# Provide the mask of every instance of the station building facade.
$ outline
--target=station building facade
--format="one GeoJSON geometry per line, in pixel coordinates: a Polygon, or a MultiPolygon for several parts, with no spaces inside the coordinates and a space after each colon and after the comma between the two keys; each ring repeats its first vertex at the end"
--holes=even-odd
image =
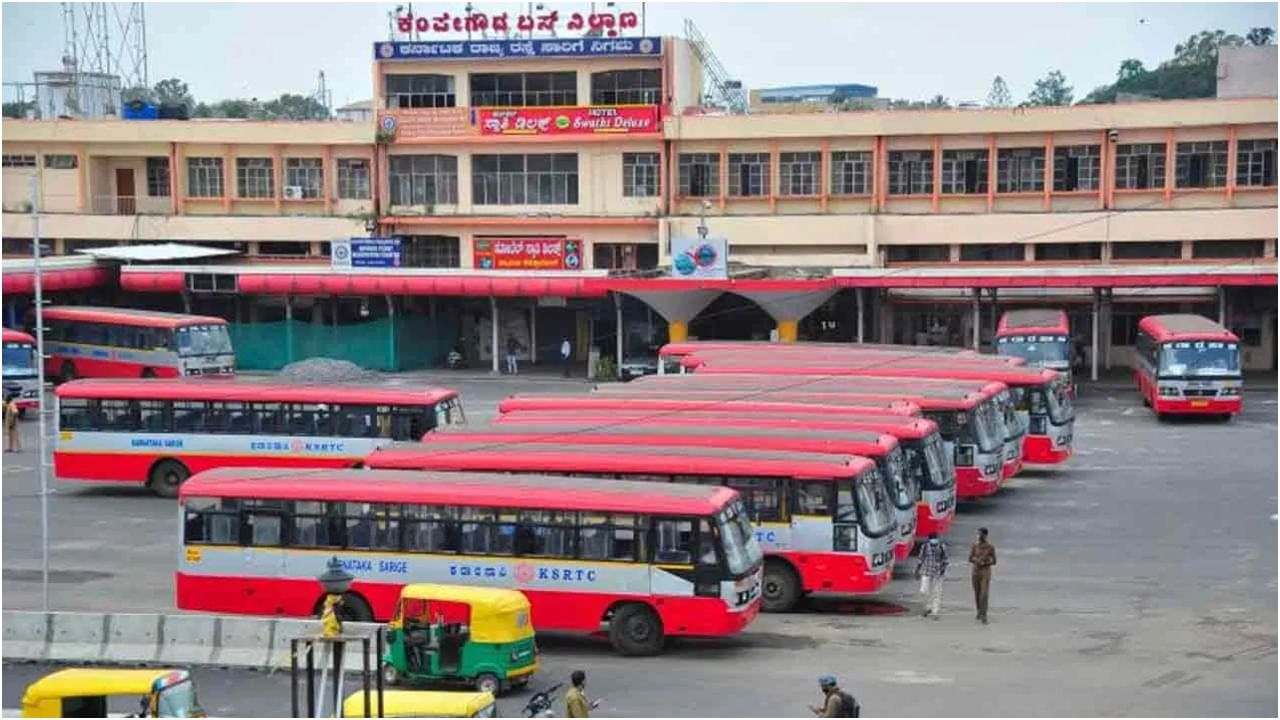
{"type": "Polygon", "coordinates": [[[998,311],[1048,304],[1068,308],[1082,343],[1101,368],[1127,365],[1138,318],[1153,312],[1191,311],[1222,319],[1245,339],[1247,367],[1274,368],[1276,336],[1276,96],[1017,109],[727,114],[703,107],[699,53],[682,39],[642,37],[374,43],[372,122],[5,120],[3,124],[3,219],[6,325],[29,303],[33,196],[45,250],[59,257],[44,285],[67,297],[216,313],[246,328],[286,322],[333,329],[382,321],[405,342],[430,336],[437,357],[453,346],[486,365],[509,336],[534,360],[550,359],[567,336],[579,357],[645,354],[669,336],[989,343],[998,311]],[[701,233],[728,240],[728,278],[689,280],[671,272],[670,243],[701,233]],[[83,255],[102,248],[159,241],[234,249],[231,259],[134,262],[120,266],[83,255]],[[370,237],[399,238],[398,267],[349,267],[332,256],[336,240],[370,237]]]}

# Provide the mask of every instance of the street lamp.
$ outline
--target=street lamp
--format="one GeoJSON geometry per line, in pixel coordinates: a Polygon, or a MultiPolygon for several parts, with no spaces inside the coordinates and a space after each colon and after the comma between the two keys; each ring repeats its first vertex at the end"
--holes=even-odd
{"type": "Polygon", "coordinates": [[[343,601],[343,594],[347,592],[355,578],[352,574],[346,571],[335,555],[327,564],[326,570],[317,578],[326,594],[321,618],[323,629],[321,634],[325,637],[336,637],[342,633],[342,622],[338,613],[343,601]]]}

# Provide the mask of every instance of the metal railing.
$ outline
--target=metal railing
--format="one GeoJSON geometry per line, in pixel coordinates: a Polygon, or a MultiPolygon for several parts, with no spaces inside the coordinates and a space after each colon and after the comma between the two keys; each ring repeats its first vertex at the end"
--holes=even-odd
{"type": "Polygon", "coordinates": [[[166,197],[159,197],[128,195],[93,195],[92,209],[94,214],[119,215],[163,215],[171,213],[170,199],[166,197]]]}

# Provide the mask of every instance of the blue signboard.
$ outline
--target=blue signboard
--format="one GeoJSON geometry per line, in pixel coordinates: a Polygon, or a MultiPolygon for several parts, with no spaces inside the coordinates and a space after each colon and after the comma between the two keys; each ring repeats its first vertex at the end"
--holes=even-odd
{"type": "Polygon", "coordinates": [[[384,60],[477,59],[583,57],[612,56],[661,56],[662,46],[661,37],[619,38],[588,38],[587,37],[507,40],[473,40],[414,42],[381,42],[373,44],[375,59],[384,60]]]}
{"type": "Polygon", "coordinates": [[[356,238],[334,241],[331,246],[331,263],[333,268],[393,268],[401,266],[401,239],[392,237],[381,238],[356,238]]]}

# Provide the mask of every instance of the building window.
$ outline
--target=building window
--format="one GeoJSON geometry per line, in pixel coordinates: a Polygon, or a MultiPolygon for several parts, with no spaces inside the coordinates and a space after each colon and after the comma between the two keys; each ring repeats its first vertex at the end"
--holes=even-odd
{"type": "Polygon", "coordinates": [[[679,195],[683,197],[710,197],[719,195],[720,180],[719,173],[719,155],[715,153],[681,153],[678,161],[679,195]]]}
{"type": "Polygon", "coordinates": [[[1205,240],[1193,242],[1192,255],[1194,259],[1230,259],[1261,258],[1265,256],[1265,242],[1261,240],[1205,240]]]}
{"type": "Polygon", "coordinates": [[[1273,139],[1238,140],[1237,151],[1237,186],[1262,186],[1267,187],[1276,185],[1276,162],[1277,140],[1273,139]]]}
{"type": "Polygon", "coordinates": [[[1176,241],[1144,241],[1142,242],[1121,242],[1113,243],[1111,247],[1111,256],[1113,260],[1162,259],[1179,259],[1181,255],[1181,243],[1176,241]]]}
{"type": "Polygon", "coordinates": [[[889,151],[888,156],[889,183],[888,192],[892,195],[908,195],[931,194],[933,190],[933,151],[889,151]]]}
{"type": "Polygon", "coordinates": [[[1166,148],[1164,144],[1126,144],[1116,146],[1116,189],[1158,189],[1164,186],[1166,160],[1166,148]]]}
{"type": "Polygon", "coordinates": [[[238,198],[273,198],[275,192],[274,188],[273,165],[272,158],[237,158],[236,163],[238,198]]]}
{"type": "Polygon", "coordinates": [[[574,153],[519,155],[473,155],[473,202],[477,205],[572,205],[578,203],[578,155],[574,153]]]}
{"type": "Polygon", "coordinates": [[[1024,262],[1025,254],[1024,246],[1019,244],[974,244],[960,246],[960,261],[990,262],[1024,262]]]}
{"type": "Polygon", "coordinates": [[[592,105],[653,105],[661,103],[661,71],[656,69],[649,70],[626,70],[592,73],[592,105]]]}
{"type": "Polygon", "coordinates": [[[3,167],[36,167],[36,159],[35,155],[4,154],[2,160],[3,167]]]}
{"type": "Polygon", "coordinates": [[[386,74],[385,79],[386,107],[394,109],[399,108],[433,108],[456,107],[456,99],[453,76],[428,74],[418,75],[386,74]]]}
{"type": "Polygon", "coordinates": [[[471,106],[484,107],[568,106],[577,105],[577,81],[575,71],[564,72],[498,73],[471,74],[470,79],[471,106]]]}
{"type": "Polygon", "coordinates": [[[1187,142],[1177,143],[1175,161],[1175,186],[1181,188],[1199,188],[1224,187],[1226,183],[1228,144],[1225,140],[1210,142],[1187,142]]]}
{"type": "Polygon", "coordinates": [[[932,245],[920,245],[886,246],[886,262],[930,262],[937,263],[948,262],[950,257],[949,245],[936,244],[932,245]]]}
{"type": "Polygon", "coordinates": [[[339,158],[337,162],[338,199],[366,200],[370,198],[370,168],[368,159],[358,158],[339,158]]]}
{"type": "Polygon", "coordinates": [[[784,152],[779,154],[779,174],[780,194],[786,196],[808,196],[818,194],[818,177],[821,171],[821,152],[784,152]]]}
{"type": "Polygon", "coordinates": [[[259,241],[257,255],[264,256],[301,257],[309,255],[309,243],[297,241],[259,241]]]}
{"type": "Polygon", "coordinates": [[[872,154],[868,152],[837,151],[831,153],[831,192],[836,195],[858,195],[869,194],[872,174],[872,154]]]}
{"type": "Polygon", "coordinates": [[[998,163],[997,174],[998,180],[997,191],[1001,193],[1032,192],[1042,192],[1044,188],[1045,153],[1043,148],[1011,148],[998,150],[998,163]]]}
{"type": "Polygon", "coordinates": [[[286,162],[285,195],[293,199],[317,199],[322,197],[323,189],[323,161],[319,158],[287,158],[286,162]]]}
{"type": "Polygon", "coordinates": [[[770,158],[768,153],[729,153],[728,158],[728,195],[735,197],[765,196],[769,193],[770,158]]]}
{"type": "Polygon", "coordinates": [[[1102,243],[1092,242],[1084,243],[1044,243],[1035,245],[1034,256],[1036,261],[1067,261],[1071,260],[1092,261],[1097,261],[1101,259],[1102,243]]]}
{"type": "Polygon", "coordinates": [[[942,152],[941,181],[941,194],[986,194],[988,187],[988,152],[984,150],[947,150],[942,152]]]}
{"type": "Polygon", "coordinates": [[[146,164],[147,195],[151,197],[170,197],[170,182],[169,159],[165,157],[147,157],[146,164]]]}
{"type": "Polygon", "coordinates": [[[458,237],[448,236],[408,236],[403,238],[401,246],[401,258],[403,266],[421,268],[455,268],[460,266],[460,243],[458,237]]]}
{"type": "Polygon", "coordinates": [[[191,157],[187,159],[188,170],[187,197],[195,198],[218,198],[223,196],[223,158],[209,157],[191,157]]]}
{"type": "Polygon", "coordinates": [[[1056,147],[1054,161],[1054,190],[1060,192],[1083,191],[1095,191],[1099,189],[1100,166],[1100,145],[1079,145],[1056,147]]]}
{"type": "Polygon", "coordinates": [[[623,197],[656,197],[658,192],[659,155],[655,153],[623,153],[622,159],[623,171],[623,197]]]}
{"type": "Polygon", "coordinates": [[[448,205],[457,203],[457,157],[444,155],[396,155],[389,158],[390,180],[390,202],[392,206],[429,205],[448,205]]]}
{"type": "Polygon", "coordinates": [[[593,243],[593,269],[621,270],[625,271],[649,269],[656,268],[658,260],[657,245],[650,244],[593,243]]]}
{"type": "Polygon", "coordinates": [[[44,167],[47,169],[76,169],[78,166],[78,156],[71,154],[53,154],[44,156],[44,167]]]}

